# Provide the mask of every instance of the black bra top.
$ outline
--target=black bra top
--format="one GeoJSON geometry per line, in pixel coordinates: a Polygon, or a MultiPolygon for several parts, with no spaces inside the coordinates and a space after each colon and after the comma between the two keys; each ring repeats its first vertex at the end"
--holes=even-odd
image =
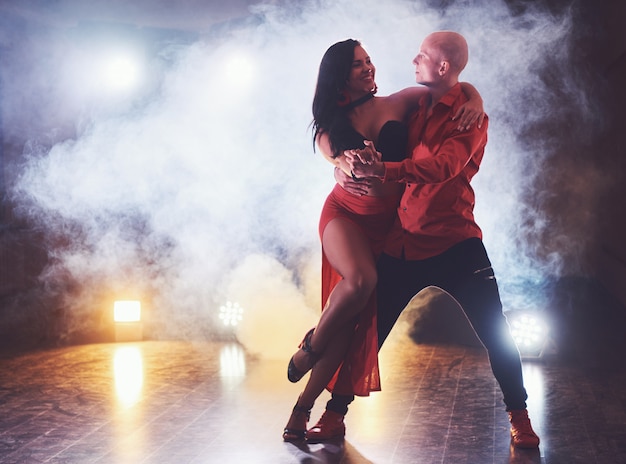
{"type": "Polygon", "coordinates": [[[408,129],[407,125],[400,121],[390,120],[384,124],[380,131],[378,139],[377,150],[381,152],[383,161],[399,162],[406,158],[407,154],[408,136],[408,129]]]}
{"type": "MultiPolygon", "coordinates": [[[[380,130],[376,145],[376,149],[381,152],[383,161],[401,161],[406,158],[408,139],[408,128],[406,124],[400,121],[394,120],[389,120],[384,124],[380,130]]],[[[364,148],[364,137],[351,127],[340,137],[343,141],[341,149],[358,148],[364,148]]]]}

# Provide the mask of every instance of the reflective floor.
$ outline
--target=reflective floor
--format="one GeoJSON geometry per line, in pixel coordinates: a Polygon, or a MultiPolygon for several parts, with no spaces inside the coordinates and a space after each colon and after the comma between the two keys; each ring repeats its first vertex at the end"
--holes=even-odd
{"type": "MultiPolygon", "coordinates": [[[[626,463],[626,373],[623,368],[587,367],[555,359],[523,364],[530,397],[529,408],[534,425],[542,440],[539,451],[515,451],[510,448],[507,419],[483,349],[450,345],[417,345],[403,332],[393,334],[382,352],[383,391],[355,401],[347,417],[347,436],[344,442],[299,447],[282,441],[281,433],[300,388],[286,380],[287,353],[284,360],[248,359],[237,344],[154,341],[85,345],[3,356],[0,360],[0,463],[129,463],[377,463],[451,463],[455,464],[510,463],[626,463]]],[[[312,420],[317,420],[327,397],[326,393],[314,408],[312,420]]]]}

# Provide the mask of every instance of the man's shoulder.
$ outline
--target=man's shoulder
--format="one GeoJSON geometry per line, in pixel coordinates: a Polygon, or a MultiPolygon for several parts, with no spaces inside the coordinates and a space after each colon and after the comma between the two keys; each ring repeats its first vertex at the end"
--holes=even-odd
{"type": "Polygon", "coordinates": [[[467,102],[469,99],[463,91],[460,83],[456,83],[439,101],[451,107],[457,107],[467,102]]]}

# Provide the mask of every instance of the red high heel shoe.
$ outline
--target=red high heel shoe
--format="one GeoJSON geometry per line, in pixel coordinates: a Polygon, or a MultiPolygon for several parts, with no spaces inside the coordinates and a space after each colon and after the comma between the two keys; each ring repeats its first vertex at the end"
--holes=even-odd
{"type": "Polygon", "coordinates": [[[293,427],[285,427],[283,433],[283,440],[287,442],[302,441],[306,438],[307,429],[307,423],[310,418],[311,410],[313,406],[305,407],[307,406],[299,406],[297,402],[293,409],[289,422],[293,417],[300,426],[293,427]]]}
{"type": "Polygon", "coordinates": [[[310,366],[304,370],[297,368],[294,361],[294,356],[289,360],[287,376],[290,382],[295,383],[299,381],[307,372],[313,368],[320,356],[319,354],[314,352],[311,343],[311,339],[315,328],[308,331],[298,348],[307,353],[310,362],[310,366]]]}

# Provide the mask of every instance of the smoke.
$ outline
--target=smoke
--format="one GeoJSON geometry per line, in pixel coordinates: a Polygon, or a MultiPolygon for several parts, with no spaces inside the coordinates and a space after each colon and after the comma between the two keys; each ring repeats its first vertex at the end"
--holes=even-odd
{"type": "MultiPolygon", "coordinates": [[[[470,63],[462,77],[481,91],[490,120],[490,137],[484,164],[475,181],[478,220],[501,283],[538,280],[563,273],[567,263],[578,259],[579,253],[571,246],[585,231],[572,235],[568,227],[578,216],[554,228],[556,209],[545,204],[556,189],[539,183],[559,146],[549,128],[559,127],[566,116],[575,129],[583,127],[587,102],[568,72],[572,31],[569,11],[557,15],[544,11],[512,12],[503,1],[457,2],[441,10],[419,1],[319,0],[289,4],[255,4],[248,19],[229,23],[190,42],[164,42],[148,61],[154,66],[151,82],[136,99],[92,98],[78,115],[73,135],[50,146],[33,141],[25,146],[25,160],[11,193],[21,212],[47,231],[51,260],[42,277],[47,287],[67,296],[63,304],[72,322],[67,332],[85,330],[84,325],[102,323],[102,307],[111,299],[138,296],[148,303],[148,320],[154,337],[196,337],[220,331],[216,313],[226,301],[237,301],[244,309],[244,321],[236,336],[253,352],[275,357],[291,352],[304,332],[315,323],[320,309],[319,286],[320,248],[316,225],[325,196],[333,186],[332,167],[313,151],[309,128],[311,103],[319,60],[333,42],[350,37],[361,39],[377,67],[379,94],[384,95],[414,84],[412,60],[424,36],[437,29],[453,29],[465,34],[470,46],[470,63]],[[544,72],[548,57],[562,67],[557,82],[546,80],[544,72]]],[[[583,178],[566,163],[559,178],[570,178],[570,193],[586,200],[583,211],[592,209],[594,175],[583,178]]],[[[46,44],[63,65],[71,58],[66,37],[46,44]]],[[[42,94],[29,96],[46,109],[53,103],[42,94]]],[[[73,94],[55,87],[54,96],[73,94]]],[[[79,102],[69,106],[75,115],[79,102]]]]}

